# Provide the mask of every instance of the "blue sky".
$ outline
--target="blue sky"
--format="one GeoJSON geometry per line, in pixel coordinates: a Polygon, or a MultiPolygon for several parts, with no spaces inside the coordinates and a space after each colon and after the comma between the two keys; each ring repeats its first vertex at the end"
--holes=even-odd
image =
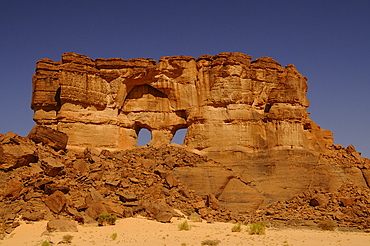
{"type": "Polygon", "coordinates": [[[301,1],[273,0],[258,1],[254,0],[234,1],[203,0],[171,1],[152,0],[134,1],[68,1],[37,0],[31,1],[2,1],[0,12],[0,116],[0,133],[14,132],[23,136],[27,135],[34,124],[32,120],[33,112],[30,108],[32,81],[36,61],[43,58],[48,58],[59,61],[63,52],[77,52],[93,58],[121,57],[125,59],[143,57],[158,59],[162,56],[179,55],[187,55],[195,57],[205,54],[214,55],[223,52],[241,52],[251,55],[254,59],[264,56],[270,56],[283,65],[294,64],[301,73],[308,78],[309,90],[307,95],[311,105],[308,109],[313,120],[323,128],[331,130],[334,134],[335,143],[345,146],[352,144],[366,157],[370,157],[370,114],[368,109],[370,101],[370,0],[355,0],[351,1],[333,0],[318,1],[314,0],[301,1]]]}

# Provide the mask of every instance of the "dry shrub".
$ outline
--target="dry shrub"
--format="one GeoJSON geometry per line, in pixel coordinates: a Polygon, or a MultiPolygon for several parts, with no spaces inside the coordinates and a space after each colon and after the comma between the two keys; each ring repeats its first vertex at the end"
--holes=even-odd
{"type": "Polygon", "coordinates": [[[115,225],[115,224],[117,217],[116,215],[112,215],[108,213],[103,212],[103,213],[100,214],[98,218],[98,223],[100,226],[109,225],[115,225]]]}
{"type": "Polygon", "coordinates": [[[220,240],[209,240],[211,239],[202,241],[201,245],[215,246],[219,244],[220,242],[220,240]]]}
{"type": "Polygon", "coordinates": [[[62,238],[62,243],[67,243],[68,244],[72,243],[73,236],[68,234],[66,236],[65,234],[62,238]]]}
{"type": "Polygon", "coordinates": [[[337,226],[337,223],[334,221],[322,221],[318,223],[318,227],[322,229],[323,230],[334,231],[337,226]]]}
{"type": "Polygon", "coordinates": [[[251,235],[265,235],[266,225],[266,223],[262,222],[258,222],[260,223],[254,223],[250,224],[248,228],[247,229],[248,233],[251,235]]]}
{"type": "Polygon", "coordinates": [[[179,230],[190,230],[191,228],[191,226],[189,225],[187,220],[184,221],[184,222],[178,225],[179,230]]]}
{"type": "Polygon", "coordinates": [[[116,240],[116,239],[118,235],[117,233],[113,233],[113,235],[112,233],[110,237],[112,240],[116,240]]]}
{"type": "Polygon", "coordinates": [[[242,231],[241,224],[242,226],[242,222],[238,221],[240,222],[237,222],[237,224],[233,226],[231,230],[233,231],[231,232],[241,232],[242,231]]]}

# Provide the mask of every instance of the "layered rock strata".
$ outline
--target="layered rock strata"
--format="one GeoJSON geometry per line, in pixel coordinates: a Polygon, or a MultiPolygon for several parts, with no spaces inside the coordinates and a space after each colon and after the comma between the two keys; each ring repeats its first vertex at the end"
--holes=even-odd
{"type": "Polygon", "coordinates": [[[136,148],[139,130],[145,128],[151,131],[152,140],[147,145],[158,148],[168,145],[178,129],[187,128],[183,147],[217,161],[223,168],[211,166],[183,167],[176,168],[172,171],[188,186],[192,188],[200,195],[213,194],[224,208],[236,211],[256,210],[273,202],[289,199],[308,190],[317,189],[332,192],[348,182],[365,188],[370,184],[368,160],[360,156],[353,147],[335,146],[331,131],[322,129],[310,119],[307,110],[309,103],[306,97],[307,79],[297,71],[293,65],[282,66],[272,58],[264,57],[252,61],[250,56],[240,53],[222,53],[214,56],[206,55],[196,58],[185,56],[162,57],[158,63],[151,59],[136,59],[124,60],[120,58],[102,59],[92,59],[83,55],[72,53],[64,53],[61,61],[55,62],[49,59],[37,61],[36,72],[33,78],[33,95],[31,108],[35,111],[34,119],[37,124],[50,127],[68,134],[68,149],[84,149],[88,147],[115,151],[136,148]]]}

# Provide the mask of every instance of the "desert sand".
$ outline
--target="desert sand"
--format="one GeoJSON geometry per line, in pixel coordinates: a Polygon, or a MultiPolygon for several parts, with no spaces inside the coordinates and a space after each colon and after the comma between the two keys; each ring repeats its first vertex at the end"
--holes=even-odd
{"type": "Polygon", "coordinates": [[[176,218],[172,219],[172,223],[161,223],[140,217],[117,220],[116,225],[99,227],[78,225],[78,232],[61,232],[45,233],[47,221],[42,221],[31,223],[22,222],[13,232],[0,242],[0,246],[31,246],[42,245],[43,241],[47,240],[55,245],[62,241],[63,236],[68,234],[73,236],[72,242],[68,245],[84,246],[91,245],[97,245],[101,246],[108,245],[152,245],[169,246],[176,245],[180,246],[201,245],[204,240],[220,240],[219,245],[325,245],[347,245],[366,246],[370,245],[370,234],[362,232],[322,231],[318,229],[294,229],[268,228],[265,235],[249,235],[244,225],[242,232],[230,232],[234,224],[216,222],[211,224],[204,222],[188,222],[193,227],[188,231],[180,231],[178,226],[184,219],[176,218]],[[113,233],[117,233],[116,239],[110,238],[113,233]]]}

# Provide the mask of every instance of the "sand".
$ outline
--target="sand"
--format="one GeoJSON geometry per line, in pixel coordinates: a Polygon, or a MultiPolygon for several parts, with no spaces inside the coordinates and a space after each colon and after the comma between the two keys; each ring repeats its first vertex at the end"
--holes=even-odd
{"type": "Polygon", "coordinates": [[[193,227],[188,231],[179,231],[178,226],[184,219],[173,218],[171,223],[161,223],[143,218],[134,218],[118,219],[115,226],[98,227],[78,225],[78,232],[54,232],[49,235],[42,235],[46,228],[47,221],[43,221],[31,223],[21,222],[21,225],[3,240],[0,240],[0,245],[23,246],[40,246],[46,240],[58,244],[64,236],[68,234],[73,236],[71,245],[81,246],[96,245],[102,246],[107,245],[141,245],[155,245],[180,246],[201,245],[204,240],[220,240],[219,245],[305,245],[343,245],[370,246],[370,233],[358,232],[326,231],[307,229],[288,229],[268,228],[265,235],[249,235],[245,230],[247,226],[243,226],[243,232],[230,232],[234,224],[217,222],[212,224],[204,222],[188,222],[193,227]],[[117,237],[113,240],[110,235],[117,232],[117,237]]]}

